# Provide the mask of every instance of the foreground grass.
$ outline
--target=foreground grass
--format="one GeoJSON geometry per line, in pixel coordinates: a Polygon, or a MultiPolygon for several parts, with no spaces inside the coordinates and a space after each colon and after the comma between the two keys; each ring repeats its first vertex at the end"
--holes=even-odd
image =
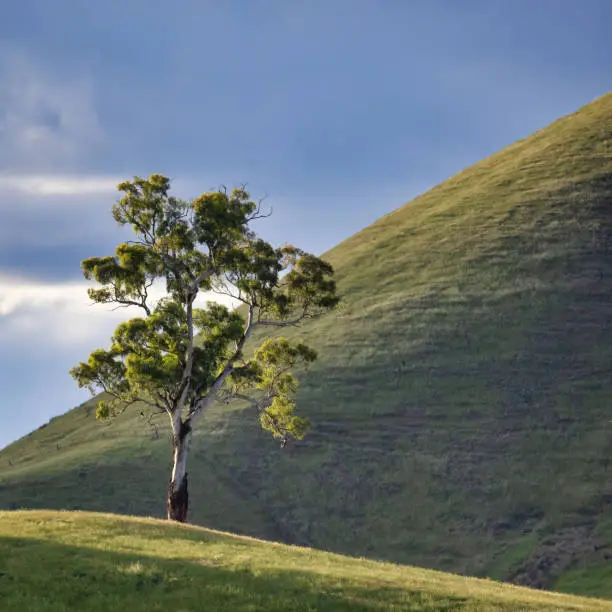
{"type": "Polygon", "coordinates": [[[286,546],[195,527],[171,524],[159,520],[77,512],[20,511],[0,513],[0,606],[3,611],[51,612],[73,610],[251,610],[283,611],[292,610],[439,610],[448,611],[505,610],[612,610],[612,602],[531,590],[426,570],[350,558],[309,549],[286,546]]]}

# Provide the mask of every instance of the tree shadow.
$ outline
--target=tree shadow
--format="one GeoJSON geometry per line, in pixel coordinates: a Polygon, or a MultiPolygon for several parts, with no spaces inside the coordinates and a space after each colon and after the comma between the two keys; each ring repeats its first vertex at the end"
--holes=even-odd
{"type": "Polygon", "coordinates": [[[423,591],[410,591],[396,588],[356,586],[347,579],[310,572],[266,570],[256,574],[250,567],[231,569],[216,564],[213,557],[198,562],[193,559],[173,559],[71,546],[43,540],[5,537],[0,539],[0,609],[4,611],[55,612],[73,610],[103,611],[112,610],[148,611],[155,610],[191,611],[259,611],[284,612],[290,610],[313,611],[356,611],[385,610],[453,611],[470,609],[474,601],[423,591]]]}

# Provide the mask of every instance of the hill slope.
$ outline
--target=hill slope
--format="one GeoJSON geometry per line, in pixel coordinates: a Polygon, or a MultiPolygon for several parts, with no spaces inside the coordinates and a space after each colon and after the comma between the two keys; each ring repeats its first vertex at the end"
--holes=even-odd
{"type": "MultiPolygon", "coordinates": [[[[194,522],[212,527],[324,549],[541,586],[612,596],[612,574],[607,561],[612,554],[612,482],[610,478],[612,379],[612,256],[612,95],[608,95],[469,168],[343,242],[324,256],[335,265],[344,304],[340,312],[309,324],[299,332],[319,351],[320,359],[302,378],[299,407],[316,425],[309,438],[282,451],[257,427],[252,415],[237,409],[212,410],[195,438],[190,473],[194,522]]],[[[169,446],[163,430],[157,440],[142,418],[133,413],[109,428],[95,423],[91,404],[84,404],[0,452],[0,507],[61,507],[161,516],[169,466],[169,446]],[[142,435],[134,441],[126,433],[136,424],[142,435]]]]}
{"type": "Polygon", "coordinates": [[[293,610],[341,611],[392,610],[500,611],[525,610],[612,610],[612,602],[536,591],[424,570],[343,557],[302,548],[290,547],[203,529],[169,524],[161,521],[85,513],[37,512],[0,512],[0,595],[3,611],[108,610],[250,610],[282,611],[293,610]]]}

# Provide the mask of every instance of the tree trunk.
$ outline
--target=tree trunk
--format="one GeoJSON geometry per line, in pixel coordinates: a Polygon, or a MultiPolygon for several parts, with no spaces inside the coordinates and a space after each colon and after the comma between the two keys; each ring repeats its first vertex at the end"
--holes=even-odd
{"type": "Polygon", "coordinates": [[[188,481],[186,467],[188,453],[191,436],[191,430],[189,426],[183,423],[180,428],[179,435],[173,438],[173,469],[167,497],[167,515],[169,520],[173,520],[181,522],[187,522],[188,504],[188,481]]]}

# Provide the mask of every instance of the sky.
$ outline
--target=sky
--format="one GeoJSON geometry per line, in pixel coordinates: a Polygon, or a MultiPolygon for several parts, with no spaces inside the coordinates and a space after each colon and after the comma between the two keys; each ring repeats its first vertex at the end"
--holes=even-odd
{"type": "Polygon", "coordinates": [[[103,2],[24,0],[0,3],[0,448],[89,398],[69,376],[68,370],[107,342],[118,322],[137,313],[89,304],[79,262],[85,257],[111,254],[124,237],[109,213],[117,197],[117,182],[158,172],[172,178],[175,194],[188,199],[221,186],[246,183],[253,197],[263,197],[273,213],[257,230],[276,246],[288,241],[317,255],[467,166],[608,92],[610,85],[612,3],[607,0],[245,0],[204,1],[110,0],[103,2]]]}

